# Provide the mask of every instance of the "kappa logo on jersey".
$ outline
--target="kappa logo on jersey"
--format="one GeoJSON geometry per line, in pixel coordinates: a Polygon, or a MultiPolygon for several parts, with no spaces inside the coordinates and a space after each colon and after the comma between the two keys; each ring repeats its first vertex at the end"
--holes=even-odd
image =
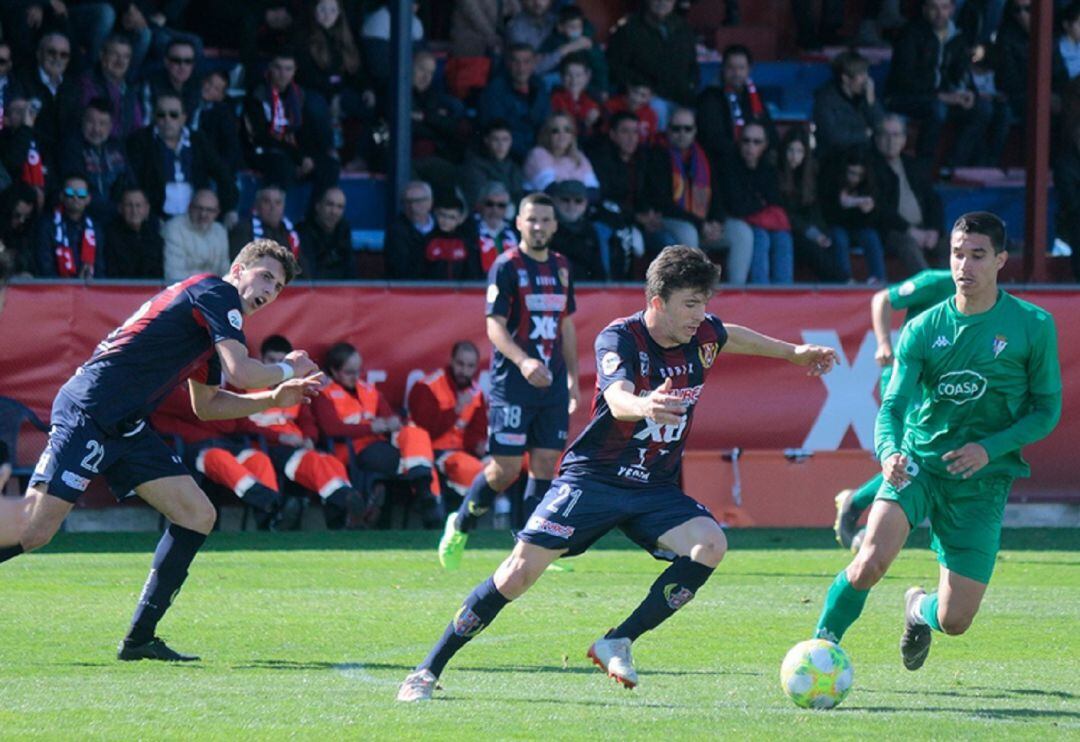
{"type": "Polygon", "coordinates": [[[943,335],[939,335],[932,345],[932,349],[938,349],[948,347],[952,345],[951,341],[950,341],[943,335]]]}
{"type": "Polygon", "coordinates": [[[944,374],[938,381],[934,389],[936,399],[960,405],[979,399],[983,396],[988,386],[986,378],[973,370],[963,370],[944,374]]]}
{"type": "Polygon", "coordinates": [[[575,531],[575,527],[560,524],[535,515],[529,518],[527,529],[543,532],[556,537],[564,539],[569,539],[575,531]]]}
{"type": "Polygon", "coordinates": [[[617,370],[620,364],[621,359],[617,353],[612,351],[609,351],[602,357],[600,366],[603,373],[609,376],[617,370]]]}
{"type": "Polygon", "coordinates": [[[641,375],[647,377],[649,374],[650,362],[648,353],[644,351],[639,351],[639,363],[641,375]]]}
{"type": "Polygon", "coordinates": [[[675,583],[665,585],[663,592],[668,605],[673,610],[677,610],[694,598],[694,592],[685,587],[680,587],[675,583]]]}
{"type": "Polygon", "coordinates": [[[530,294],[526,296],[525,302],[527,309],[533,312],[562,312],[566,304],[566,296],[562,294],[530,294]]]}
{"type": "Polygon", "coordinates": [[[534,339],[553,340],[557,338],[558,332],[558,326],[555,317],[551,316],[544,315],[540,316],[530,316],[533,325],[533,329],[529,336],[529,339],[534,339]]]}
{"type": "Polygon", "coordinates": [[[240,310],[236,309],[228,310],[227,318],[231,326],[238,330],[242,329],[243,319],[240,310]]]}
{"type": "Polygon", "coordinates": [[[711,368],[717,357],[719,350],[719,344],[715,342],[711,342],[699,346],[698,355],[703,367],[707,370],[711,368]]]}
{"type": "Polygon", "coordinates": [[[87,489],[90,483],[90,479],[82,476],[70,471],[64,471],[61,476],[61,480],[67,485],[73,489],[83,492],[87,489]]]}
{"type": "Polygon", "coordinates": [[[471,637],[478,633],[483,628],[484,624],[476,613],[467,607],[463,605],[453,619],[454,633],[458,636],[465,638],[471,637]]]}
{"type": "Polygon", "coordinates": [[[1008,344],[1008,340],[1006,336],[1000,334],[996,334],[993,340],[992,344],[994,356],[995,359],[1004,351],[1008,344]]]}

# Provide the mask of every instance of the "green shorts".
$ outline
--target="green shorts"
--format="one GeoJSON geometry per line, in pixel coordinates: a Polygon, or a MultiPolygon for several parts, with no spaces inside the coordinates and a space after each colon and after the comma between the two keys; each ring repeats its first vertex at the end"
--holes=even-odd
{"type": "Polygon", "coordinates": [[[937,554],[939,563],[951,571],[984,584],[989,582],[1000,546],[1000,537],[1004,507],[1012,484],[1012,477],[1000,474],[972,480],[953,480],[934,475],[923,469],[900,490],[885,482],[875,498],[894,501],[902,507],[912,528],[917,527],[926,517],[931,521],[931,546],[937,554]]]}

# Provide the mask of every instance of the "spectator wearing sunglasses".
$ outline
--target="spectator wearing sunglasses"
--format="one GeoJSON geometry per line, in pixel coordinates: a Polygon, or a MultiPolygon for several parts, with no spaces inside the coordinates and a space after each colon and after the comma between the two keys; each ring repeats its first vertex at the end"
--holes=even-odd
{"type": "Polygon", "coordinates": [[[191,198],[196,190],[212,187],[218,194],[227,225],[236,221],[235,212],[238,194],[233,175],[219,158],[202,133],[190,130],[186,125],[187,119],[181,98],[173,93],[165,93],[157,99],[154,109],[154,123],[130,136],[127,145],[131,172],[149,199],[154,214],[166,218],[187,213],[191,198]]]}
{"type": "Polygon", "coordinates": [[[513,206],[525,195],[524,176],[521,166],[510,157],[513,143],[513,135],[510,125],[504,120],[498,119],[490,122],[484,129],[481,149],[467,151],[461,170],[460,185],[468,203],[477,204],[481,190],[489,182],[500,182],[510,194],[511,204],[507,217],[512,216],[513,206]]]}
{"type": "Polygon", "coordinates": [[[548,118],[538,136],[538,144],[529,153],[524,166],[526,187],[535,190],[544,190],[553,182],[568,180],[578,180],[599,195],[599,182],[588,158],[578,147],[577,126],[573,117],[566,113],[556,113],[548,118]]]}
{"type": "Polygon", "coordinates": [[[475,203],[475,210],[470,223],[471,239],[478,249],[482,273],[486,275],[497,257],[503,253],[518,246],[518,236],[508,216],[512,200],[507,188],[502,182],[492,181],[483,186],[475,203]]]}
{"type": "Polygon", "coordinates": [[[132,61],[132,44],[125,36],[114,34],[106,40],[99,59],[94,68],[83,73],[78,82],[81,107],[85,107],[91,100],[103,99],[109,103],[113,136],[123,139],[145,124],[138,90],[126,80],[132,61]]]}
{"type": "Polygon", "coordinates": [[[104,240],[101,232],[86,212],[91,200],[87,178],[73,174],[65,178],[58,203],[52,211],[47,211],[39,218],[37,228],[37,266],[36,275],[40,277],[85,278],[102,277],[106,275],[104,240]]]}
{"type": "Polygon", "coordinates": [[[72,52],[69,38],[62,33],[53,31],[43,35],[38,43],[36,55],[36,66],[23,72],[19,79],[21,86],[33,108],[38,110],[36,128],[39,147],[48,152],[54,152],[59,141],[61,132],[77,125],[78,115],[78,93],[74,82],[67,74],[72,52]]]}
{"type": "Polygon", "coordinates": [[[166,93],[179,96],[183,102],[185,111],[195,111],[200,99],[200,80],[196,73],[199,61],[194,45],[189,41],[182,38],[173,38],[166,48],[163,68],[151,73],[142,87],[142,102],[144,111],[152,113],[157,98],[166,93]]]}

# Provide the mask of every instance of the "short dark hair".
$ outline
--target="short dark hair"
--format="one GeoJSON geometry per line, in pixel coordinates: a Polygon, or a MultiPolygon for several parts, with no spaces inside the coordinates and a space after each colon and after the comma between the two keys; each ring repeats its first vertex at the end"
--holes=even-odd
{"type": "Polygon", "coordinates": [[[836,79],[839,80],[842,75],[846,75],[852,77],[863,72],[869,71],[869,61],[857,51],[853,49],[849,49],[837,55],[832,62],[831,66],[836,79]]]}
{"type": "Polygon", "coordinates": [[[187,112],[184,101],[180,94],[173,92],[166,91],[158,93],[154,100],[154,109],[156,110],[162,101],[168,99],[176,100],[180,104],[181,112],[186,114],[187,112]]]}
{"type": "Polygon", "coordinates": [[[260,348],[260,355],[264,356],[270,352],[290,353],[294,348],[287,338],[279,334],[272,334],[264,339],[260,348]]]}
{"type": "Polygon", "coordinates": [[[953,224],[951,232],[959,232],[967,234],[979,234],[988,237],[995,254],[1000,253],[1006,249],[1006,243],[1007,231],[1005,222],[998,216],[988,211],[976,211],[963,214],[953,224]]]}
{"type": "Polygon", "coordinates": [[[475,343],[467,339],[463,339],[454,343],[451,350],[451,359],[455,358],[458,353],[462,350],[467,350],[473,352],[479,359],[479,350],[475,343]]]}
{"type": "Polygon", "coordinates": [[[178,46],[186,46],[192,49],[193,53],[198,53],[195,44],[189,39],[179,36],[174,36],[166,46],[165,51],[166,57],[171,51],[171,50],[178,46]]]}
{"type": "Polygon", "coordinates": [[[1067,5],[1061,13],[1059,21],[1060,24],[1069,25],[1080,19],[1080,0],[1075,0],[1068,5],[1067,5]]]}
{"type": "Polygon", "coordinates": [[[118,33],[110,33],[103,42],[101,49],[103,50],[107,48],[118,44],[126,46],[130,49],[133,49],[133,42],[125,35],[118,33]]]}
{"type": "Polygon", "coordinates": [[[633,113],[629,111],[619,111],[612,115],[609,121],[609,130],[614,130],[621,124],[626,121],[632,121],[636,125],[640,123],[640,119],[633,113]]]}
{"type": "Polygon", "coordinates": [[[202,78],[202,83],[213,77],[217,77],[224,81],[227,85],[229,82],[228,76],[222,69],[210,69],[202,78]]]}
{"type": "Polygon", "coordinates": [[[559,9],[557,16],[557,23],[560,24],[574,20],[585,20],[585,15],[581,8],[575,5],[565,5],[559,9]]]}
{"type": "Polygon", "coordinates": [[[539,206],[547,206],[554,209],[555,205],[553,199],[547,194],[540,192],[534,192],[528,194],[521,199],[518,211],[519,214],[523,212],[526,206],[530,205],[539,206]]]}
{"type": "Polygon", "coordinates": [[[753,65],[753,57],[749,48],[745,45],[736,43],[726,46],[722,53],[722,64],[726,63],[730,56],[740,55],[745,57],[749,64],[753,65]]]}
{"type": "Polygon", "coordinates": [[[572,65],[579,65],[583,67],[591,73],[591,68],[588,57],[585,52],[574,52],[564,57],[559,64],[559,71],[562,75],[572,65]]]}
{"type": "Polygon", "coordinates": [[[112,116],[113,112],[112,106],[109,100],[103,97],[95,97],[86,103],[84,112],[92,110],[112,116]]]}
{"type": "Polygon", "coordinates": [[[288,45],[284,45],[277,48],[270,56],[270,61],[281,59],[288,59],[297,62],[297,54],[295,50],[288,45]]]}
{"type": "Polygon", "coordinates": [[[646,275],[646,284],[645,291],[647,302],[656,296],[667,302],[673,292],[684,289],[707,293],[714,291],[720,278],[720,270],[701,249],[684,245],[669,245],[663,249],[647,268],[646,275]]]}
{"type": "Polygon", "coordinates": [[[457,193],[455,188],[455,191],[449,191],[441,192],[434,200],[433,205],[433,209],[454,210],[462,214],[466,213],[467,209],[463,197],[457,193]]]}
{"type": "Polygon", "coordinates": [[[289,283],[301,273],[301,267],[290,249],[281,245],[272,239],[259,238],[247,243],[239,252],[232,262],[245,267],[264,257],[270,257],[276,259],[283,267],[285,274],[285,284],[289,283]]]}
{"type": "Polygon", "coordinates": [[[326,371],[338,371],[350,357],[358,352],[355,346],[347,342],[342,341],[333,345],[327,350],[324,363],[326,371]]]}
{"type": "Polygon", "coordinates": [[[502,118],[497,118],[490,121],[483,129],[483,136],[486,137],[492,133],[498,131],[506,131],[512,134],[512,128],[508,121],[502,118]]]}
{"type": "Polygon", "coordinates": [[[522,42],[518,42],[510,45],[507,51],[507,61],[513,53],[521,51],[527,51],[534,55],[535,55],[535,49],[530,44],[522,42]]]}

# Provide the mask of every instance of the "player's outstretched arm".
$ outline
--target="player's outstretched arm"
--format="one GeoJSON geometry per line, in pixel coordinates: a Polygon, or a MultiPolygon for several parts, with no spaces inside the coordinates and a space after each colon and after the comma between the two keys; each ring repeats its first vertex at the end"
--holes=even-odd
{"type": "Polygon", "coordinates": [[[216,348],[226,375],[230,384],[245,389],[259,389],[274,386],[293,377],[306,377],[318,371],[318,367],[307,355],[305,351],[294,351],[288,354],[285,361],[275,364],[265,364],[249,356],[247,349],[242,343],[233,338],[216,343],[216,348]]]}
{"type": "Polygon", "coordinates": [[[793,344],[767,336],[739,325],[725,325],[728,332],[728,339],[723,348],[723,352],[778,358],[785,360],[797,365],[809,367],[808,375],[819,376],[829,372],[838,360],[834,349],[812,344],[793,344]]]}
{"type": "Polygon", "coordinates": [[[320,372],[307,377],[291,379],[280,384],[272,390],[243,394],[239,394],[216,387],[202,384],[189,379],[189,392],[193,410],[201,420],[215,420],[243,418],[273,407],[290,407],[297,404],[307,402],[316,395],[325,384],[326,379],[320,372]]]}

